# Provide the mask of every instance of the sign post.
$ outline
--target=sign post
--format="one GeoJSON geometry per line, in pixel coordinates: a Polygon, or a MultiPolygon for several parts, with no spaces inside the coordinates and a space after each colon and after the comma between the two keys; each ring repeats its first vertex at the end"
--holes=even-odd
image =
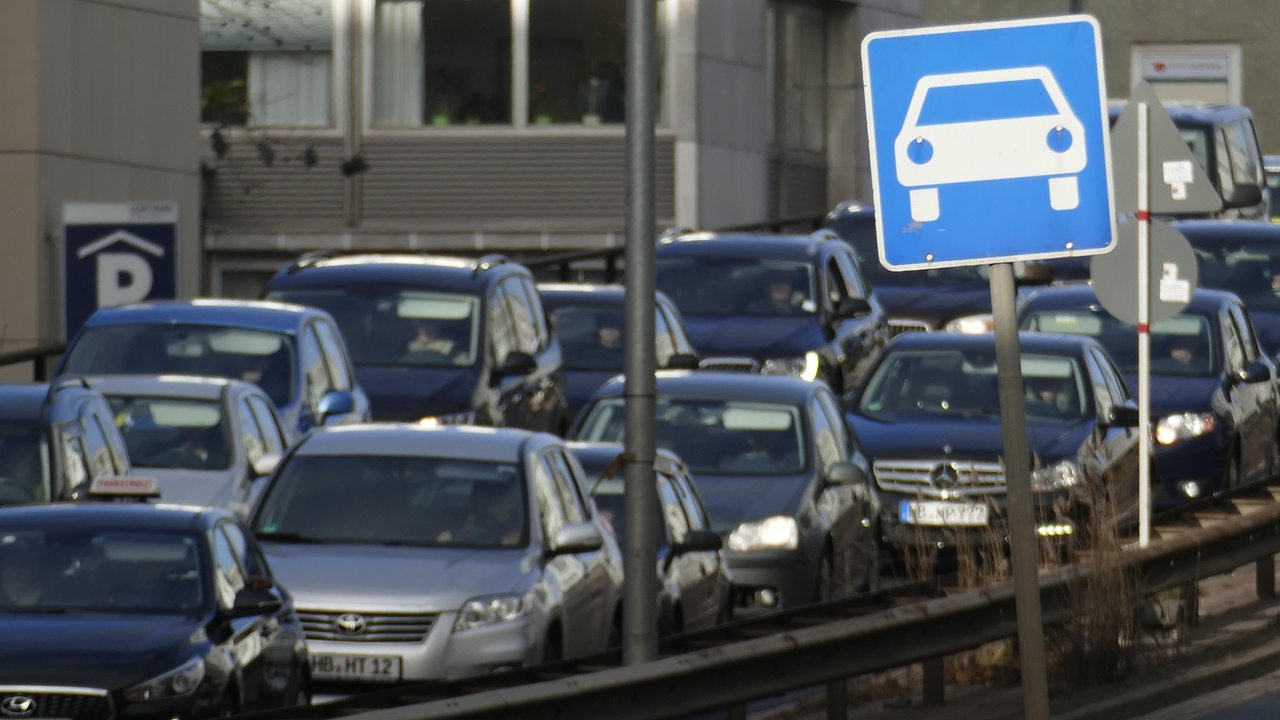
{"type": "Polygon", "coordinates": [[[1011,261],[1102,254],[1113,248],[1116,236],[1105,89],[1099,28],[1093,17],[1075,16],[873,33],[864,38],[862,53],[880,260],[890,271],[989,264],[1004,448],[1009,539],[1012,558],[1026,718],[1040,720],[1048,718],[1048,690],[1038,580],[1038,539],[1034,523],[1020,353],[1014,309],[1015,291],[1011,261]]]}

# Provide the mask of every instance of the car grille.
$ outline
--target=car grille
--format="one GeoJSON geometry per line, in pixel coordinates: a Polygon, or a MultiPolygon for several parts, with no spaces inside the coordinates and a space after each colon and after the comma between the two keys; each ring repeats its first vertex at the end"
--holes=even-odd
{"type": "Polygon", "coordinates": [[[755,359],[747,357],[725,357],[710,357],[702,359],[699,364],[699,369],[703,370],[737,372],[750,373],[759,371],[759,363],[755,359]]]}
{"type": "Polygon", "coordinates": [[[909,332],[928,332],[932,330],[930,324],[921,320],[901,319],[895,318],[888,321],[890,337],[895,337],[898,335],[909,332]]]}
{"type": "Polygon", "coordinates": [[[957,461],[938,459],[934,460],[878,460],[872,465],[878,486],[887,491],[932,497],[955,497],[985,495],[1005,492],[1006,482],[1003,466],[996,462],[957,461]]]}
{"type": "Polygon", "coordinates": [[[299,615],[307,640],[316,640],[354,642],[420,642],[424,640],[439,615],[433,614],[379,614],[344,611],[338,612],[300,610],[299,615]]]}
{"type": "Polygon", "coordinates": [[[112,720],[115,714],[111,698],[105,690],[81,688],[27,686],[0,686],[0,717],[47,718],[63,718],[69,720],[112,720]],[[30,701],[29,709],[17,707],[13,703],[23,703],[30,701]]]}

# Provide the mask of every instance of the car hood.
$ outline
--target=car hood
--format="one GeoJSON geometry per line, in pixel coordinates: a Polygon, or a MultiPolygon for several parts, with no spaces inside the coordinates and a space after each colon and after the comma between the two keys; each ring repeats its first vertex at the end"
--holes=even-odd
{"type": "Polygon", "coordinates": [[[196,634],[203,639],[202,618],[170,615],[146,615],[91,613],[79,615],[16,613],[0,614],[0,677],[5,684],[85,686],[121,689],[154,677],[176,667],[192,654],[191,637],[196,634]]]}
{"type": "Polygon", "coordinates": [[[357,379],[368,397],[374,419],[379,422],[416,421],[424,417],[464,412],[473,408],[472,400],[477,381],[475,368],[419,368],[363,366],[356,369],[357,379]]]}
{"type": "Polygon", "coordinates": [[[741,522],[777,515],[796,515],[805,490],[810,486],[811,479],[809,475],[784,475],[754,476],[722,475],[697,472],[695,478],[698,493],[707,511],[714,529],[722,533],[730,531],[741,522]]]}
{"type": "Polygon", "coordinates": [[[875,285],[875,293],[889,318],[912,318],[930,322],[936,329],[940,329],[948,321],[960,317],[991,312],[990,291],[986,283],[976,282],[941,281],[925,286],[888,286],[881,284],[875,285]]]}
{"type": "Polygon", "coordinates": [[[154,478],[160,483],[160,502],[188,505],[215,506],[225,507],[230,498],[231,493],[242,470],[195,470],[134,466],[134,474],[154,478]]]}
{"type": "Polygon", "coordinates": [[[321,544],[286,544],[267,541],[263,543],[270,565],[284,587],[288,588],[298,606],[314,609],[373,608],[409,611],[445,611],[458,609],[464,601],[475,596],[525,590],[537,568],[536,555],[527,549],[483,549],[321,544]]]}
{"type": "MultiPolygon", "coordinates": [[[[1217,392],[1221,389],[1222,381],[1215,377],[1187,377],[1153,374],[1150,379],[1151,387],[1150,413],[1153,421],[1165,415],[1184,412],[1202,412],[1212,410],[1217,392]]],[[[1125,374],[1125,381],[1135,394],[1138,386],[1137,376],[1125,374]]]]}
{"type": "MultiPolygon", "coordinates": [[[[944,456],[977,460],[994,460],[1004,455],[1003,432],[1001,424],[993,418],[931,418],[907,422],[886,422],[851,413],[850,419],[863,450],[873,461],[880,458],[909,459],[940,459],[944,456]]],[[[1043,461],[1051,461],[1066,457],[1073,457],[1092,429],[1092,423],[1084,422],[1067,425],[1031,421],[1027,423],[1029,450],[1043,461]]]]}
{"type": "Polygon", "coordinates": [[[826,343],[818,318],[724,317],[685,316],[685,322],[688,335],[702,357],[721,355],[743,355],[758,358],[797,357],[826,343]]]}

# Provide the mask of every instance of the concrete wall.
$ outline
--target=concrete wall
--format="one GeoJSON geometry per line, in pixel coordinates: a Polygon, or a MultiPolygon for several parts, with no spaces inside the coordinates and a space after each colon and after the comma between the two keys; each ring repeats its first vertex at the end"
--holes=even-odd
{"type": "Polygon", "coordinates": [[[178,293],[189,296],[199,293],[199,0],[4,0],[0,5],[0,127],[0,213],[5,262],[0,265],[0,301],[5,309],[0,325],[0,352],[59,340],[63,308],[60,282],[62,205],[66,202],[176,201],[180,206],[178,293]]]}

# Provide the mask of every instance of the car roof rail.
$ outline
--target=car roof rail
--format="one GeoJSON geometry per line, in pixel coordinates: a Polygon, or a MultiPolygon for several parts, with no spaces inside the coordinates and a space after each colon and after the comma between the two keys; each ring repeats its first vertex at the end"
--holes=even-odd
{"type": "Polygon", "coordinates": [[[491,253],[478,258],[473,265],[473,277],[484,271],[496,266],[508,263],[509,259],[507,255],[500,253],[491,253]]]}
{"type": "Polygon", "coordinates": [[[323,249],[305,252],[296,258],[290,265],[287,272],[292,273],[309,266],[315,264],[321,260],[336,256],[343,252],[335,249],[323,249]]]}

